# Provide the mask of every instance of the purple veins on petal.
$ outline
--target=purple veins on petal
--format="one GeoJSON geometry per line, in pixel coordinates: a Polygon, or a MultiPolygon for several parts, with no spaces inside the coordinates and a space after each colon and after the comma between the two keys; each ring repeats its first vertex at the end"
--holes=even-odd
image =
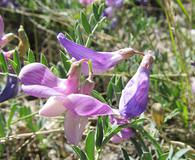
{"type": "Polygon", "coordinates": [[[19,78],[15,77],[8,76],[7,78],[7,82],[4,89],[1,91],[0,92],[0,102],[2,102],[12,98],[16,96],[18,92],[19,89],[18,84],[18,79],[19,78]]]}
{"type": "Polygon", "coordinates": [[[65,107],[69,110],[74,111],[77,115],[81,116],[85,116],[89,117],[90,116],[95,117],[93,116],[109,115],[113,114],[113,112],[110,106],[104,103],[103,103],[96,99],[90,96],[81,94],[71,94],[64,98],[64,103],[63,103],[65,107]]]}
{"type": "Polygon", "coordinates": [[[45,65],[38,63],[31,63],[33,64],[29,64],[22,68],[22,69],[19,75],[19,78],[22,84],[22,90],[26,93],[33,96],[38,97],[46,98],[46,97],[58,95],[64,95],[67,86],[65,84],[66,80],[56,77],[45,65]]]}
{"type": "MultiPolygon", "coordinates": [[[[92,60],[93,67],[93,71],[94,73],[97,69],[98,70],[104,69],[104,63],[111,59],[113,55],[109,53],[103,53],[97,52],[93,50],[83,46],[75,43],[69,40],[61,33],[59,33],[57,37],[59,41],[62,45],[67,51],[70,55],[70,56],[75,58],[75,59],[79,60],[83,59],[92,60]]],[[[88,66],[85,62],[83,65],[85,69],[87,72],[88,74],[88,66]]],[[[105,67],[107,67],[106,65],[105,67]]]]}
{"type": "MultiPolygon", "coordinates": [[[[127,48],[112,52],[98,52],[75,43],[69,40],[61,33],[59,33],[57,37],[62,46],[65,48],[70,55],[70,56],[75,58],[77,60],[85,59],[93,61],[92,62],[93,70],[93,74],[100,74],[109,70],[113,67],[120,61],[123,59],[125,59],[135,54],[141,54],[141,52],[138,52],[134,50],[131,48],[127,48]]],[[[87,63],[83,63],[82,67],[82,71],[84,74],[88,74],[88,67],[87,63]]]]}
{"type": "Polygon", "coordinates": [[[101,102],[92,97],[87,95],[77,94],[71,94],[66,97],[64,97],[63,105],[67,108],[67,111],[65,115],[64,127],[65,129],[65,135],[68,141],[73,144],[77,145],[81,139],[82,138],[82,134],[84,130],[87,123],[88,117],[92,117],[104,115],[109,115],[113,114],[112,110],[108,105],[101,102]]]}
{"type": "Polygon", "coordinates": [[[120,114],[126,118],[132,118],[139,115],[146,110],[148,100],[149,84],[149,74],[153,59],[151,55],[145,55],[143,59],[137,72],[127,84],[123,90],[122,93],[120,100],[119,107],[120,114]]]}
{"type": "Polygon", "coordinates": [[[32,96],[43,98],[46,98],[50,96],[60,96],[69,94],[74,93],[78,93],[78,89],[80,77],[80,67],[84,60],[79,60],[81,61],[74,62],[71,66],[71,68],[69,74],[68,79],[62,79],[57,77],[44,65],[40,63],[35,63],[29,64],[22,68],[22,69],[19,75],[19,78],[22,84],[22,90],[26,93],[32,96]]]}
{"type": "Polygon", "coordinates": [[[65,113],[64,127],[65,129],[65,136],[70,143],[77,145],[81,139],[82,138],[82,134],[88,121],[88,117],[93,117],[103,115],[109,115],[113,114],[112,109],[107,105],[99,101],[92,97],[87,95],[77,94],[69,94],[71,95],[64,96],[60,96],[50,97],[39,113],[44,116],[50,117],[57,116],[61,114],[65,113]]]}

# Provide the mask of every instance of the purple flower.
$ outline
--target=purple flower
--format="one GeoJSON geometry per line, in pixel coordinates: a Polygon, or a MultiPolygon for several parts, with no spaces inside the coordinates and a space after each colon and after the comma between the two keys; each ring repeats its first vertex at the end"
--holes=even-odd
{"type": "MultiPolygon", "coordinates": [[[[120,143],[125,140],[127,140],[135,135],[134,134],[134,133],[132,129],[130,128],[125,128],[123,129],[117,134],[112,137],[111,141],[114,143],[120,143]]],[[[113,116],[110,116],[110,121],[113,126],[116,125],[123,125],[128,124],[128,120],[127,120],[123,118],[117,118],[113,116]]]]}
{"type": "Polygon", "coordinates": [[[4,34],[4,22],[2,17],[0,15],[0,50],[2,48],[16,37],[15,36],[13,33],[4,34]]]}
{"type": "MultiPolygon", "coordinates": [[[[75,43],[69,40],[61,33],[59,33],[57,37],[60,43],[67,51],[70,55],[70,56],[76,58],[74,59],[80,60],[84,58],[92,61],[93,70],[93,74],[100,74],[109,70],[122,60],[130,57],[135,54],[143,54],[140,52],[136,51],[131,48],[127,48],[112,52],[98,52],[75,43]]],[[[82,66],[82,71],[84,74],[88,74],[88,68],[87,63],[84,63],[82,66]]]]}
{"type": "Polygon", "coordinates": [[[106,5],[109,6],[113,7],[118,8],[122,7],[123,3],[123,0],[106,0],[106,5]]]}
{"type": "Polygon", "coordinates": [[[111,29],[115,29],[118,23],[118,18],[113,18],[111,22],[111,29]]]}
{"type": "Polygon", "coordinates": [[[103,16],[110,18],[114,17],[115,12],[114,8],[110,6],[110,7],[105,8],[105,10],[103,12],[103,16]]]}
{"type": "Polygon", "coordinates": [[[10,6],[17,7],[19,5],[14,1],[16,0],[1,0],[0,2],[0,6],[5,7],[10,6]]]}
{"type": "Polygon", "coordinates": [[[8,76],[7,78],[7,82],[4,89],[1,91],[0,92],[0,102],[6,101],[7,100],[16,96],[18,92],[18,78],[16,77],[8,76]]]}
{"type": "Polygon", "coordinates": [[[148,5],[148,0],[136,0],[136,4],[140,5],[144,5],[144,6],[148,5]]]}
{"type": "MultiPolygon", "coordinates": [[[[0,90],[0,102],[6,101],[7,100],[16,96],[18,92],[18,81],[17,77],[8,76],[7,79],[7,81],[5,87],[1,92],[0,90]]],[[[15,38],[14,34],[10,33],[4,35],[4,22],[2,17],[0,15],[0,53],[1,51],[4,55],[6,59],[10,57],[14,52],[14,50],[8,51],[6,51],[6,52],[1,49],[2,48],[6,45],[12,40],[15,38]]]]}
{"type": "Polygon", "coordinates": [[[69,74],[68,79],[62,79],[57,77],[44,65],[40,63],[32,63],[23,67],[19,75],[19,79],[21,80],[22,86],[22,90],[27,94],[37,97],[46,98],[50,96],[62,96],[67,95],[73,93],[78,93],[79,81],[80,66],[83,61],[84,60],[79,60],[81,61],[74,62],[71,67],[69,74]]]}
{"type": "Polygon", "coordinates": [[[109,17],[107,18],[112,18],[116,15],[117,9],[121,8],[123,4],[123,0],[106,0],[107,9],[106,7],[105,11],[104,9],[103,16],[109,17]]]}
{"type": "Polygon", "coordinates": [[[128,118],[132,118],[139,115],[146,110],[148,100],[149,82],[149,76],[150,70],[153,60],[152,56],[149,54],[144,56],[139,68],[138,69],[136,73],[132,78],[127,84],[125,88],[123,89],[122,94],[120,99],[119,108],[120,113],[123,117],[128,118]]]}
{"type": "Polygon", "coordinates": [[[94,0],[79,0],[80,3],[86,6],[94,2],[94,0]]]}
{"type": "Polygon", "coordinates": [[[73,63],[69,72],[69,75],[67,79],[61,79],[57,77],[45,66],[39,63],[33,63],[23,67],[19,75],[19,77],[23,85],[22,86],[23,91],[28,94],[33,96],[40,97],[49,98],[43,108],[38,112],[42,115],[49,117],[57,116],[65,113],[65,119],[64,123],[65,131],[65,135],[68,141],[73,144],[77,145],[82,138],[82,134],[88,121],[88,117],[96,117],[102,115],[108,115],[112,114],[112,109],[108,105],[103,103],[88,95],[82,95],[85,94],[89,94],[93,88],[94,84],[90,78],[86,80],[84,84],[80,86],[79,81],[80,83],[80,74],[81,64],[85,61],[83,60],[73,62],[73,63]]]}
{"type": "Polygon", "coordinates": [[[192,64],[191,65],[195,67],[195,61],[190,63],[192,64]]]}

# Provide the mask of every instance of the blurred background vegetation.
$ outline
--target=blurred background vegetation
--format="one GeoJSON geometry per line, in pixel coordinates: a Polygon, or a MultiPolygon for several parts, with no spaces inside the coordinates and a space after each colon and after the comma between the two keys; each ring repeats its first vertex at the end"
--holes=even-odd
{"type": "MultiPolygon", "coordinates": [[[[122,48],[131,47],[141,51],[152,50],[155,54],[155,60],[151,74],[151,80],[148,109],[146,113],[141,117],[148,119],[142,123],[143,128],[154,138],[148,137],[146,133],[143,133],[143,139],[151,152],[152,153],[156,151],[154,146],[160,146],[166,156],[174,157],[173,155],[179,151],[185,155],[182,159],[195,159],[195,119],[195,102],[194,95],[191,90],[191,81],[195,74],[195,68],[191,64],[195,59],[195,0],[152,0],[143,1],[135,0],[125,0],[124,6],[117,10],[115,19],[96,17],[94,13],[94,4],[87,7],[80,5],[77,0],[15,0],[10,0],[7,6],[0,6],[0,13],[4,19],[5,23],[5,33],[12,32],[16,33],[20,25],[23,25],[29,39],[30,47],[34,54],[35,61],[40,61],[43,54],[47,60],[54,72],[64,78],[66,74],[64,70],[60,52],[61,48],[56,38],[57,33],[64,32],[71,39],[81,44],[85,44],[89,47],[99,51],[113,51],[122,48]],[[155,128],[155,123],[153,104],[159,102],[162,108],[163,121],[155,128]],[[91,34],[86,31],[80,18],[81,12],[85,14],[92,29],[91,34]],[[118,22],[113,26],[114,20],[118,22]]],[[[70,146],[66,144],[63,133],[63,117],[59,117],[54,119],[47,119],[39,116],[37,113],[39,107],[45,101],[30,97],[21,93],[15,98],[0,104],[0,138],[0,150],[2,159],[76,159],[70,146]],[[16,135],[9,139],[3,138],[12,135],[16,135]],[[37,135],[24,133],[32,133],[37,132],[37,135]],[[44,130],[49,132],[40,132],[44,130]]],[[[101,76],[95,77],[97,94],[103,98],[116,109],[119,100],[122,88],[133,75],[138,67],[141,59],[137,56],[135,56],[118,65],[114,70],[101,76]]],[[[103,159],[120,159],[122,155],[119,145],[110,144],[105,147],[103,159]]],[[[129,142],[124,142],[121,146],[125,147],[127,151],[132,157],[136,158],[138,149],[129,142]]],[[[105,7],[104,1],[97,1],[95,4],[101,14],[105,7]]],[[[19,42],[15,41],[6,49],[12,48],[19,42]]],[[[2,75],[0,79],[6,79],[2,75]]]]}

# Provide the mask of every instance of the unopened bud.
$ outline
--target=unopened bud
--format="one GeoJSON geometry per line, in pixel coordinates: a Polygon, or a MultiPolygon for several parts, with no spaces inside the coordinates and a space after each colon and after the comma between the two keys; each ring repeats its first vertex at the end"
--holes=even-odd
{"type": "Polygon", "coordinates": [[[29,49],[30,47],[28,38],[26,33],[22,25],[21,25],[18,31],[19,40],[18,51],[20,55],[20,57],[23,57],[29,49]]]}
{"type": "Polygon", "coordinates": [[[144,67],[148,69],[151,69],[154,59],[152,55],[152,53],[151,55],[149,51],[148,53],[144,55],[143,59],[140,65],[142,67],[144,67]]]}
{"type": "Polygon", "coordinates": [[[163,124],[164,116],[164,112],[161,104],[159,103],[154,103],[152,106],[151,110],[152,109],[151,113],[152,111],[152,117],[157,126],[158,127],[159,127],[163,124]]]}

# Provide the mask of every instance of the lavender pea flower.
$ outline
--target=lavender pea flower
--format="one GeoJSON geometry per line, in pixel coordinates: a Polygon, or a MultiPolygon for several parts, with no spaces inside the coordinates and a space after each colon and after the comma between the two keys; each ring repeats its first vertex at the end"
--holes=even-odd
{"type": "Polygon", "coordinates": [[[132,78],[127,84],[123,90],[122,93],[119,104],[119,110],[121,115],[126,118],[132,118],[139,115],[146,110],[148,100],[149,84],[149,75],[150,71],[153,61],[153,57],[149,54],[144,56],[142,61],[136,73],[132,78]]]}
{"type": "Polygon", "coordinates": [[[122,7],[123,4],[123,0],[106,0],[106,5],[109,6],[116,8],[118,8],[122,7]]]}
{"type": "MultiPolygon", "coordinates": [[[[144,54],[131,48],[127,48],[121,49],[117,51],[111,52],[98,52],[75,43],[69,40],[61,33],[59,33],[57,37],[60,43],[67,51],[70,55],[70,56],[75,58],[76,60],[80,60],[84,58],[92,61],[93,70],[93,74],[97,75],[107,71],[114,67],[114,66],[122,60],[126,59],[134,55],[135,54],[144,54]]],[[[88,67],[86,63],[85,62],[82,66],[82,72],[87,75],[88,73],[88,67]]]]}
{"type": "Polygon", "coordinates": [[[90,81],[86,81],[83,86],[79,87],[81,63],[85,60],[81,60],[73,63],[70,70],[69,75],[67,79],[61,79],[57,77],[45,66],[39,63],[35,63],[27,65],[28,66],[23,67],[19,75],[22,84],[22,88],[25,93],[38,97],[49,98],[46,103],[43,107],[39,112],[41,115],[49,117],[57,116],[65,113],[65,122],[64,120],[65,135],[68,141],[73,144],[77,145],[82,138],[82,134],[88,121],[88,117],[95,117],[103,115],[107,115],[112,114],[112,109],[108,105],[103,103],[88,95],[82,95],[85,94],[89,94],[93,88],[94,84],[90,81]]]}
{"type": "Polygon", "coordinates": [[[3,102],[7,100],[16,96],[18,92],[18,78],[16,77],[9,76],[8,75],[7,80],[5,87],[1,92],[0,90],[0,102],[3,102]]]}
{"type": "Polygon", "coordinates": [[[106,0],[107,9],[106,7],[105,11],[104,9],[103,16],[110,18],[114,17],[117,9],[121,8],[123,4],[123,0],[106,0]]]}
{"type": "MultiPolygon", "coordinates": [[[[18,92],[18,81],[17,77],[8,76],[7,79],[7,81],[5,87],[1,92],[0,90],[0,102],[6,101],[7,100],[16,96],[18,92]]],[[[12,38],[15,38],[14,34],[11,33],[7,34],[4,35],[4,22],[2,17],[0,15],[0,53],[1,51],[4,55],[6,59],[8,58],[12,55],[14,51],[13,50],[5,52],[6,51],[1,50],[1,48],[2,48],[6,45],[12,40],[14,39],[12,38]]]]}
{"type": "Polygon", "coordinates": [[[110,18],[114,17],[115,13],[115,12],[114,8],[110,6],[110,7],[105,8],[105,10],[103,12],[103,16],[108,17],[106,18],[110,18]]]}

